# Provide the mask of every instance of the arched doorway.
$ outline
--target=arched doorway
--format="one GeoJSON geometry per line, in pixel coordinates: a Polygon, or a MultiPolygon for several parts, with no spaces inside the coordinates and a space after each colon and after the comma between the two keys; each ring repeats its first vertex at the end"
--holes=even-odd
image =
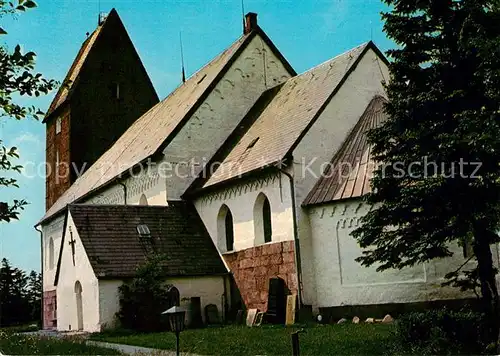
{"type": "Polygon", "coordinates": [[[83,330],[83,315],[82,294],[82,287],[80,282],[76,281],[74,289],[76,300],[77,323],[77,330],[83,330]]]}
{"type": "Polygon", "coordinates": [[[168,304],[168,308],[175,306],[180,306],[180,295],[179,291],[174,285],[168,287],[167,292],[168,304]]]}

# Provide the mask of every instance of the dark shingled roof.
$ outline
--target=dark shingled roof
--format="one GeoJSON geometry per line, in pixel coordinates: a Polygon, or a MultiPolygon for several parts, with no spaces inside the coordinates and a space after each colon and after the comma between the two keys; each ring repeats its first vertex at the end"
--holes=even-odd
{"type": "Polygon", "coordinates": [[[384,111],[384,104],[387,100],[380,96],[376,96],[372,100],[359,120],[326,169],[304,201],[302,205],[311,205],[325,203],[338,200],[360,197],[371,191],[370,180],[376,165],[371,156],[371,147],[368,143],[367,136],[367,132],[371,129],[379,126],[386,118],[386,114],[384,111]]]}
{"type": "MultiPolygon", "coordinates": [[[[99,25],[86,39],[82,44],[79,51],[72,64],[68,72],[51,103],[44,117],[43,123],[45,123],[54,112],[70,99],[76,85],[77,85],[80,75],[88,57],[95,45],[104,28],[112,21],[107,21],[112,18],[116,18],[123,28],[126,34],[126,31],[116,10],[113,8],[108,15],[102,24],[99,25]]],[[[151,88],[153,86],[150,81],[151,88]]]]}
{"type": "MultiPolygon", "coordinates": [[[[197,276],[226,274],[227,270],[200,217],[191,203],[180,201],[169,201],[167,206],[96,205],[70,205],[69,210],[97,278],[125,278],[134,276],[137,267],[145,262],[146,256],[154,251],[159,254],[164,254],[167,259],[165,263],[166,276],[197,276]],[[150,238],[141,239],[136,226],[146,224],[150,232],[150,238]]],[[[55,284],[57,284],[60,265],[59,261],[55,284]]],[[[63,236],[62,246],[68,247],[64,242],[68,237],[63,236]]]]}

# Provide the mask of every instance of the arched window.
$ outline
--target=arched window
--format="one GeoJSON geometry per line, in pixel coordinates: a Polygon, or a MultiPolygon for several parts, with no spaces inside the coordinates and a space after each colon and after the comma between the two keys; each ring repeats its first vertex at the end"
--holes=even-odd
{"type": "Polygon", "coordinates": [[[146,205],[146,206],[148,205],[148,201],[146,196],[144,195],[146,194],[142,194],[139,201],[139,205],[146,205]]]}
{"type": "Polygon", "coordinates": [[[272,240],[272,219],[271,208],[270,203],[267,197],[262,193],[260,193],[257,198],[254,207],[254,221],[255,241],[255,245],[258,245],[271,242],[272,240]]]}
{"type": "Polygon", "coordinates": [[[234,230],[233,217],[231,212],[227,206],[223,205],[220,210],[218,216],[217,220],[218,230],[218,245],[219,249],[223,252],[232,251],[234,250],[234,230]]]}
{"type": "Polygon", "coordinates": [[[264,237],[264,243],[271,242],[272,238],[272,233],[271,214],[271,210],[269,200],[266,198],[263,205],[262,212],[263,217],[264,237]]]}
{"type": "Polygon", "coordinates": [[[49,241],[49,245],[48,252],[49,259],[48,263],[49,265],[49,269],[53,269],[54,267],[54,242],[52,236],[49,241]]]}

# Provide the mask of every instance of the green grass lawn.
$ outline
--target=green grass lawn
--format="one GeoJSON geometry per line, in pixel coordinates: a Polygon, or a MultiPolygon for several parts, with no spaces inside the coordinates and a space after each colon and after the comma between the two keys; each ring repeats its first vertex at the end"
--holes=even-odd
{"type": "MultiPolygon", "coordinates": [[[[187,330],[181,333],[180,345],[181,351],[203,355],[292,355],[290,334],[299,328],[293,327],[288,328],[281,326],[264,325],[260,327],[229,326],[217,328],[214,327],[196,330],[187,330]]],[[[393,325],[351,324],[341,325],[317,325],[304,328],[306,332],[300,334],[301,355],[386,355],[391,353],[394,344],[393,325]]],[[[109,332],[98,334],[94,334],[90,337],[95,340],[169,350],[175,350],[175,336],[171,333],[132,334],[125,332],[109,332]]]]}
{"type": "Polygon", "coordinates": [[[85,345],[83,339],[59,339],[35,336],[31,336],[17,335],[0,330],[0,352],[9,355],[115,355],[120,354],[118,351],[105,348],[90,346],[85,345]]]}

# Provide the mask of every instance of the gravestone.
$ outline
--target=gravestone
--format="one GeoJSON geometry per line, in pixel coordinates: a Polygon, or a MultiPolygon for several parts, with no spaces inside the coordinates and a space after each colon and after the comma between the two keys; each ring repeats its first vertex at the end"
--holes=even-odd
{"type": "Polygon", "coordinates": [[[254,323],[255,326],[260,326],[262,324],[263,320],[264,314],[263,312],[259,312],[256,316],[254,323]]]}
{"type": "Polygon", "coordinates": [[[206,324],[210,325],[219,324],[221,323],[217,306],[214,304],[210,304],[205,307],[205,318],[206,324]]]}
{"type": "Polygon", "coordinates": [[[252,327],[254,324],[258,310],[256,309],[249,309],[247,313],[246,325],[250,327],[252,327]]]}
{"type": "Polygon", "coordinates": [[[298,297],[294,294],[287,296],[286,315],[286,325],[291,325],[295,324],[296,308],[297,298],[298,297]]]}

